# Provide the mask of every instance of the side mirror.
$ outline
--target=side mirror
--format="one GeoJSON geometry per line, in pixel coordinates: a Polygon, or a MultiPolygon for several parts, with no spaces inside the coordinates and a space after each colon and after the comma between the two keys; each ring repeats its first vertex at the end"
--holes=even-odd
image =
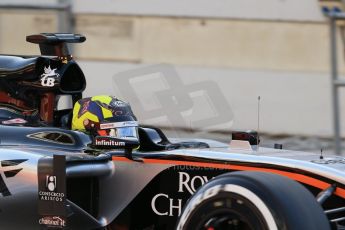
{"type": "Polygon", "coordinates": [[[260,140],[259,136],[257,132],[252,130],[248,130],[250,131],[241,131],[233,132],[232,135],[232,139],[230,143],[230,147],[233,148],[239,148],[251,150],[258,150],[260,140]]]}

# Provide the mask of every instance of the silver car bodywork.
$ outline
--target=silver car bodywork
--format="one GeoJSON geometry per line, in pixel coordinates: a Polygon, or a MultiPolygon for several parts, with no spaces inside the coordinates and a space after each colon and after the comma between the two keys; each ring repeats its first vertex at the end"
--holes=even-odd
{"type": "MultiPolygon", "coordinates": [[[[0,161],[2,162],[19,159],[25,159],[25,161],[17,165],[1,167],[1,174],[11,194],[10,196],[2,196],[0,204],[0,221],[5,229],[17,229],[26,226],[26,229],[39,229],[37,208],[38,190],[38,169],[39,161],[44,158],[50,158],[54,155],[66,155],[67,159],[66,174],[67,180],[72,178],[99,177],[98,212],[97,216],[93,216],[76,204],[71,200],[67,200],[67,204],[71,217],[70,223],[79,222],[72,229],[91,229],[107,225],[117,218],[120,214],[151,181],[161,173],[170,168],[183,165],[187,166],[212,167],[233,171],[244,170],[264,171],[268,168],[272,171],[294,173],[307,172],[315,178],[325,178],[333,183],[345,185],[345,158],[339,156],[325,157],[321,160],[319,154],[303,152],[263,148],[261,146],[258,150],[231,148],[225,144],[213,141],[202,140],[209,144],[210,148],[202,149],[184,149],[158,152],[133,153],[143,161],[135,161],[128,159],[119,151],[105,151],[99,155],[94,156],[84,152],[72,151],[67,151],[50,147],[43,149],[36,146],[24,145],[9,145],[0,147],[0,161]],[[5,174],[8,171],[21,169],[15,176],[7,178],[5,174]],[[238,164],[246,165],[245,168],[239,168],[238,164]],[[101,156],[106,160],[98,161],[101,156]]],[[[322,182],[327,186],[331,182],[322,182]]],[[[338,195],[343,196],[339,189],[338,195]]],[[[304,183],[303,178],[300,182],[304,183]]]]}

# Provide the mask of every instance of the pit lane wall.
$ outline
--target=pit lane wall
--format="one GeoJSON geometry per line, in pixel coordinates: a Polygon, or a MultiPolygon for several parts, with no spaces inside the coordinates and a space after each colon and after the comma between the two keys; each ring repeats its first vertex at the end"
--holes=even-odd
{"type": "MultiPolygon", "coordinates": [[[[170,2],[159,0],[98,1],[78,0],[73,2],[75,17],[75,31],[87,35],[87,42],[81,45],[76,45],[74,52],[86,74],[88,86],[84,95],[113,94],[131,102],[134,111],[142,123],[166,126],[177,126],[195,129],[214,129],[226,131],[230,129],[257,129],[257,96],[261,96],[260,131],[273,134],[292,134],[326,136],[332,136],[332,116],[330,79],[329,72],[329,30],[327,22],[321,14],[317,0],[300,1],[296,0],[286,1],[270,0],[263,3],[255,0],[233,1],[220,0],[216,3],[198,0],[185,1],[181,0],[170,2]],[[178,82],[169,80],[171,76],[180,79],[178,82]],[[168,63],[168,65],[156,65],[160,63],[168,63]],[[220,108],[225,103],[226,110],[220,108]],[[128,79],[123,81],[115,79],[128,79]]],[[[53,31],[58,27],[56,13],[49,11],[8,11],[0,10],[0,53],[39,54],[36,45],[25,43],[24,35],[47,31],[53,31]]],[[[345,69],[341,42],[339,38],[339,69],[343,75],[345,69]]],[[[344,115],[345,105],[341,99],[341,109],[344,115]]],[[[340,128],[345,135],[345,121],[340,128]]]]}

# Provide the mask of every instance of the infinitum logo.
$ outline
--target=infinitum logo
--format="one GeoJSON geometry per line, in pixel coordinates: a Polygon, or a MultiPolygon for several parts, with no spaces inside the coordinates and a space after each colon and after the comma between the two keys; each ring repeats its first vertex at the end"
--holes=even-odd
{"type": "Polygon", "coordinates": [[[5,177],[6,178],[10,178],[15,176],[24,168],[17,168],[18,165],[28,160],[29,159],[17,159],[15,160],[5,160],[1,161],[1,167],[9,170],[3,171],[3,173],[0,173],[0,192],[2,195],[3,196],[8,196],[12,195],[8,188],[4,179],[3,174],[5,177]]]}
{"type": "Polygon", "coordinates": [[[109,139],[96,139],[95,143],[96,145],[105,146],[125,146],[125,142],[111,140],[109,139]]]}

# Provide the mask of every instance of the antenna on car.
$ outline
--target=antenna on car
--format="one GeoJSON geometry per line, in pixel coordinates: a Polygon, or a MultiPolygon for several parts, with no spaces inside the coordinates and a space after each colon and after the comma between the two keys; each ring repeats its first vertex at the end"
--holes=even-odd
{"type": "Polygon", "coordinates": [[[258,96],[258,104],[257,119],[257,137],[258,135],[257,140],[257,151],[259,148],[259,143],[260,143],[259,139],[260,123],[260,102],[261,98],[262,97],[258,96]]]}
{"type": "Polygon", "coordinates": [[[323,154],[323,149],[321,148],[320,154],[320,158],[321,160],[324,159],[323,154]]]}

